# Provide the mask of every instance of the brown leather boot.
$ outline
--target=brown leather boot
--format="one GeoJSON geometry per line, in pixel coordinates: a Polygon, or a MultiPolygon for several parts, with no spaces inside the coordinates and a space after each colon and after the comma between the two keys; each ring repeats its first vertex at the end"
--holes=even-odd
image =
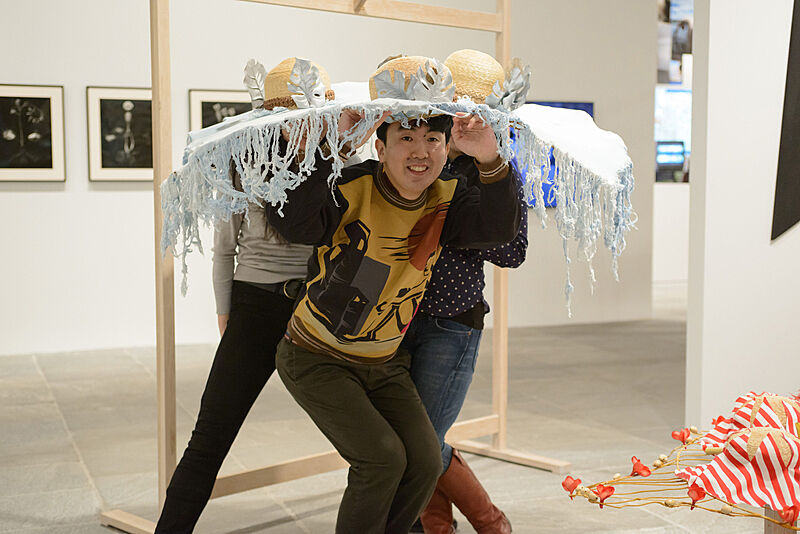
{"type": "Polygon", "coordinates": [[[489,496],[461,455],[454,448],[452,458],[448,469],[439,479],[437,486],[437,491],[441,490],[452,503],[456,505],[473,526],[478,534],[510,534],[512,530],[511,525],[504,513],[493,504],[489,496]]]}
{"type": "Polygon", "coordinates": [[[455,530],[453,526],[452,504],[450,500],[439,488],[438,484],[428,504],[421,514],[420,518],[425,534],[455,534],[455,530]]]}

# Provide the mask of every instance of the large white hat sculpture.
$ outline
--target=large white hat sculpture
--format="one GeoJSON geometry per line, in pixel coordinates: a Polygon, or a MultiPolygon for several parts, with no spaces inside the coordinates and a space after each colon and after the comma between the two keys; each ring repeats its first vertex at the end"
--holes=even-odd
{"type": "MultiPolygon", "coordinates": [[[[558,201],[553,214],[567,254],[568,242],[576,241],[580,257],[590,264],[599,240],[611,251],[613,272],[617,275],[617,259],[625,246],[625,235],[636,219],[630,202],[634,184],[631,161],[621,137],[598,128],[587,113],[524,103],[529,89],[529,69],[513,68],[502,85],[498,81],[484,103],[476,103],[466,95],[453,101],[453,85],[449,69],[432,58],[419,65],[416,73],[380,69],[372,78],[377,98],[370,99],[366,83],[328,86],[327,74],[310,61],[293,58],[291,71],[282,68],[287,95],[296,106],[264,109],[263,102],[276,100],[261,89],[269,80],[270,73],[253,60],[246,66],[245,83],[253,98],[254,109],[202,130],[190,132],[181,167],[164,181],[162,188],[163,231],[162,250],[170,249],[182,261],[184,277],[182,292],[186,292],[186,255],[195,247],[202,250],[198,223],[211,224],[229,219],[232,214],[246,212],[251,203],[281,207],[286,199],[286,191],[294,188],[312,172],[317,157],[324,157],[317,147],[325,140],[331,148],[332,170],[328,180],[333,188],[344,164],[341,150],[360,140],[387,109],[392,112],[391,120],[408,121],[425,115],[466,113],[477,114],[495,130],[499,155],[506,161],[515,160],[526,180],[523,186],[529,200],[535,199],[534,211],[544,224],[546,217],[542,187],[550,172],[550,152],[556,161],[555,186],[558,201]],[[343,106],[362,112],[364,119],[344,135],[338,134],[337,125],[343,106]],[[277,151],[281,130],[288,131],[289,142],[285,155],[277,151]],[[242,190],[234,189],[229,176],[232,167],[240,174],[242,190]],[[294,164],[304,138],[310,139],[299,165],[294,164]],[[341,99],[329,100],[334,91],[343,93],[341,99]]],[[[566,294],[568,303],[572,288],[567,270],[566,294]]]]}

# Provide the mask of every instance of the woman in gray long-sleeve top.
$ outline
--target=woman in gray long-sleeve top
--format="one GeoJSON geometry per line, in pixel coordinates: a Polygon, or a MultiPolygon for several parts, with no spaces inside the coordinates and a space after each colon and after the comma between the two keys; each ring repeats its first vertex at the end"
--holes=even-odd
{"type": "Polygon", "coordinates": [[[214,233],[213,279],[219,328],[222,337],[207,381],[194,431],[167,489],[167,497],[156,529],[156,533],[191,533],[208,501],[220,467],[253,403],[274,371],[276,346],[283,335],[298,292],[304,283],[311,246],[289,244],[267,225],[264,208],[251,203],[246,220],[243,214],[234,215],[230,221],[219,224],[214,233]]]}

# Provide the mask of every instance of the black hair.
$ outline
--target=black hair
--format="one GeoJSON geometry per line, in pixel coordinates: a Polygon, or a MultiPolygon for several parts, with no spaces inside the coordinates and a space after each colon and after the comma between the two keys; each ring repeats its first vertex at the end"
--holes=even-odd
{"type": "MultiPolygon", "coordinates": [[[[429,131],[439,132],[444,133],[446,142],[449,142],[453,121],[451,115],[438,115],[424,119],[420,118],[415,121],[408,121],[413,130],[413,128],[419,127],[422,122],[428,125],[429,131]]],[[[386,143],[386,136],[390,122],[383,122],[379,127],[376,132],[377,137],[384,143],[386,143]]]]}

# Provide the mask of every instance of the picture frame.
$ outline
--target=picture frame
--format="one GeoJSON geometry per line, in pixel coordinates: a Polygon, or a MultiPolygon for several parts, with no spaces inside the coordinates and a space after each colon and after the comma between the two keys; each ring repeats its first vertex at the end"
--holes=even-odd
{"type": "Polygon", "coordinates": [[[89,181],[153,181],[152,118],[152,91],[148,88],[86,87],[87,107],[89,181]]]}
{"type": "Polygon", "coordinates": [[[224,118],[252,110],[251,98],[247,90],[217,90],[189,89],[189,125],[190,131],[198,130],[221,122],[224,118]]]}
{"type": "Polygon", "coordinates": [[[0,182],[62,182],[66,181],[65,164],[64,92],[63,86],[0,84],[0,182]]]}

